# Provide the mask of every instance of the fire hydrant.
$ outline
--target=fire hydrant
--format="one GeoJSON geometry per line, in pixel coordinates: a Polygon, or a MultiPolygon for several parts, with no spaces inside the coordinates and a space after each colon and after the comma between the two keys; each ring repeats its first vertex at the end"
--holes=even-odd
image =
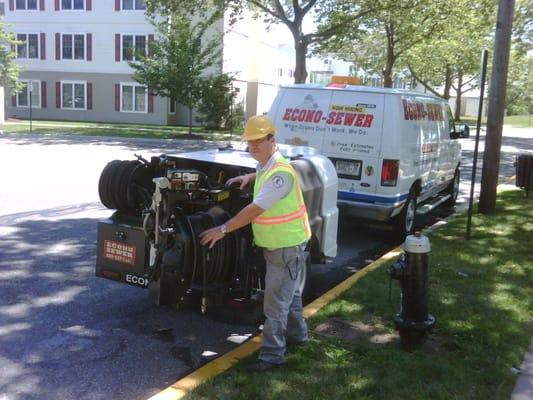
{"type": "Polygon", "coordinates": [[[407,237],[403,245],[404,252],[396,262],[389,269],[390,278],[399,280],[401,291],[401,310],[394,318],[395,328],[399,331],[400,339],[400,346],[404,349],[410,351],[419,345],[436,323],[435,316],[428,314],[428,283],[430,242],[426,236],[417,233],[407,237]]]}

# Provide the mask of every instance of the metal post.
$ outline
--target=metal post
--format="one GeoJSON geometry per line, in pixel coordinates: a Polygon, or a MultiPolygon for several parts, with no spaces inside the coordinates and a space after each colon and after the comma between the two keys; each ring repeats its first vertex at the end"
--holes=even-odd
{"type": "Polygon", "coordinates": [[[467,216],[467,224],[466,239],[469,240],[471,236],[471,223],[473,203],[476,174],[478,153],[482,114],[483,106],[485,85],[488,54],[488,50],[484,49],[482,53],[481,71],[480,95],[476,128],[475,145],[472,170],[470,194],[469,199],[469,204],[467,216]]]}
{"type": "Polygon", "coordinates": [[[233,83],[231,80],[230,85],[230,143],[231,145],[233,130],[233,126],[234,122],[233,117],[233,110],[234,92],[233,83]]]}

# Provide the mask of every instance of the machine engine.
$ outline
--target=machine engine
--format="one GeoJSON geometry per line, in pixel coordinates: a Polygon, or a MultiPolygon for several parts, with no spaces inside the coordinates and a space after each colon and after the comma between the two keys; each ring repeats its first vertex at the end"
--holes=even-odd
{"type": "MultiPolygon", "coordinates": [[[[252,190],[225,186],[226,179],[254,171],[255,162],[247,153],[229,148],[171,156],[163,155],[146,160],[138,155],[135,161],[111,161],[102,172],[99,183],[99,197],[106,207],[116,210],[111,218],[98,223],[98,247],[96,275],[149,289],[150,298],[159,305],[181,303],[200,304],[203,314],[210,308],[219,309],[231,306],[252,311],[261,301],[264,286],[265,266],[261,248],[255,247],[250,226],[228,234],[211,249],[200,244],[198,236],[202,231],[224,223],[252,201],[252,190]]],[[[324,201],[334,193],[336,198],[337,183],[334,168],[328,160],[317,155],[320,165],[299,155],[291,161],[299,176],[313,234],[308,247],[314,262],[324,261],[324,256],[336,252],[336,242],[327,249],[321,244],[330,231],[336,233],[338,211],[335,203],[324,216],[324,201]],[[330,178],[327,186],[317,170],[318,166],[330,178]]],[[[304,274],[309,276],[310,261],[304,274]]]]}

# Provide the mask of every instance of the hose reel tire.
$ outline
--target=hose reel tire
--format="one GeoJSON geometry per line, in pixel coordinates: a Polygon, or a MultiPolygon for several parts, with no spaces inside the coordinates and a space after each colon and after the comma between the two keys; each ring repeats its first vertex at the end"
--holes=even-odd
{"type": "Polygon", "coordinates": [[[114,200],[117,206],[117,210],[128,213],[134,211],[129,205],[127,195],[129,183],[129,179],[135,167],[141,163],[138,161],[121,161],[120,165],[115,168],[115,172],[111,181],[111,188],[114,200]]]}
{"type": "Polygon", "coordinates": [[[106,165],[103,170],[100,176],[98,185],[98,189],[100,200],[104,206],[110,209],[117,209],[117,205],[114,199],[112,191],[111,182],[115,172],[116,167],[122,162],[119,160],[113,160],[106,165]]]}
{"type": "Polygon", "coordinates": [[[155,189],[155,185],[152,180],[155,176],[153,170],[146,164],[139,163],[133,166],[128,181],[126,196],[128,207],[134,210],[139,211],[150,206],[151,197],[155,189]]]}

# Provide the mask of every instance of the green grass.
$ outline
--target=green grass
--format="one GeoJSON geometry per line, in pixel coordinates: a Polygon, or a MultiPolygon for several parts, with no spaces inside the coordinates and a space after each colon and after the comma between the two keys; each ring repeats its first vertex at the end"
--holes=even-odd
{"type": "Polygon", "coordinates": [[[504,118],[504,124],[510,125],[517,128],[529,128],[533,127],[533,114],[532,116],[524,115],[516,115],[514,116],[508,116],[504,118]]]}
{"type": "MultiPolygon", "coordinates": [[[[70,121],[54,121],[34,120],[32,123],[32,133],[37,134],[69,134],[87,136],[124,137],[149,138],[172,139],[176,138],[185,139],[190,138],[188,135],[188,127],[184,126],[164,126],[133,124],[123,124],[101,123],[70,121]]],[[[210,130],[200,127],[193,127],[193,139],[216,140],[227,140],[230,136],[229,132],[223,131],[210,130]]],[[[30,125],[29,121],[17,121],[16,123],[0,124],[0,130],[3,130],[5,134],[14,133],[30,133],[30,125]]],[[[234,137],[239,137],[240,133],[233,133],[234,137]]]]}
{"type": "MultiPolygon", "coordinates": [[[[244,369],[254,357],[199,387],[186,398],[193,399],[434,399],[509,399],[516,380],[510,368],[520,366],[533,334],[533,271],[531,239],[533,231],[533,200],[525,198],[522,191],[509,191],[498,194],[497,212],[490,215],[473,215],[472,240],[465,241],[465,216],[459,216],[431,234],[430,312],[437,317],[437,325],[423,347],[410,353],[400,350],[397,338],[379,345],[364,335],[352,343],[313,334],[309,346],[289,350],[285,366],[267,374],[249,374],[244,369]]],[[[368,324],[379,334],[395,334],[392,324],[392,316],[399,311],[400,294],[397,283],[393,282],[392,302],[388,303],[388,263],[369,273],[353,287],[308,320],[310,331],[326,319],[336,318],[368,324]]]]}
{"type": "MultiPolygon", "coordinates": [[[[533,116],[529,117],[528,115],[515,115],[511,116],[504,116],[504,125],[509,125],[516,128],[529,128],[533,127],[533,116]]],[[[477,118],[473,117],[462,117],[460,121],[469,125],[474,126],[477,124],[477,118]]],[[[486,117],[482,117],[482,125],[486,125],[486,117]]]]}

